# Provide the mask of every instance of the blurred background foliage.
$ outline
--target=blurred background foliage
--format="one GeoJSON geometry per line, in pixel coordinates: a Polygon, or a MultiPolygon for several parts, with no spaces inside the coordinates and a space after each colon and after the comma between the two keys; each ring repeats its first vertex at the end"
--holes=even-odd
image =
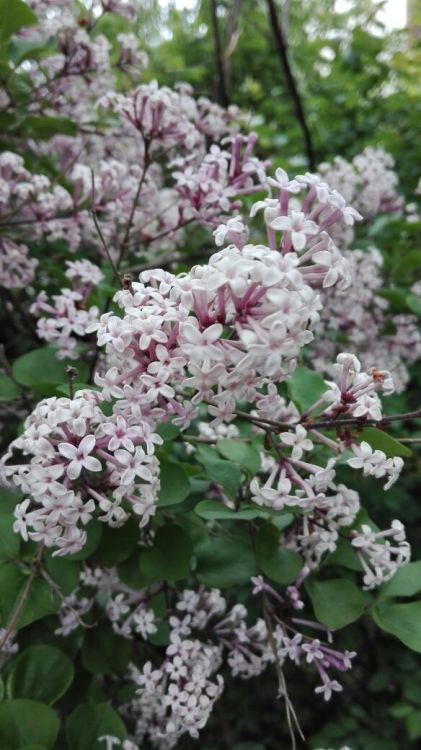
{"type": "MultiPolygon", "coordinates": [[[[386,29],[379,13],[382,3],[366,0],[339,3],[332,0],[284,0],[276,5],[290,64],[301,96],[314,147],[316,164],[340,154],[345,158],[352,157],[367,145],[380,144],[395,157],[403,188],[409,194],[417,184],[421,150],[419,127],[421,116],[421,90],[419,77],[421,56],[417,19],[420,0],[409,2],[410,31],[386,29]]],[[[284,167],[307,167],[301,130],[296,120],[289,90],[275,50],[266,0],[202,0],[186,2],[156,1],[143,4],[139,32],[150,57],[151,65],[148,73],[162,84],[171,85],[181,80],[191,83],[199,94],[222,100],[215,58],[215,43],[212,13],[216,10],[223,62],[227,103],[235,104],[250,113],[250,126],[258,133],[261,151],[284,167]]]]}

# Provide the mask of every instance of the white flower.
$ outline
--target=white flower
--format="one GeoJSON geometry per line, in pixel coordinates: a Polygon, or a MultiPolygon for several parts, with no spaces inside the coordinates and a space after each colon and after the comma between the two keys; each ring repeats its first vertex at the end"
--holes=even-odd
{"type": "Polygon", "coordinates": [[[300,459],[302,456],[304,451],[312,450],[313,444],[311,440],[307,438],[307,432],[302,425],[297,425],[295,429],[295,433],[289,432],[281,433],[280,436],[281,441],[286,445],[292,447],[292,459],[300,459]]]}
{"type": "Polygon", "coordinates": [[[78,478],[83,468],[89,471],[97,472],[102,470],[101,462],[96,458],[89,455],[95,448],[96,441],[94,435],[86,435],[81,441],[78,446],[73,445],[69,443],[59,443],[58,448],[61,455],[67,459],[69,463],[66,469],[66,473],[72,481],[78,478]]]}
{"type": "Polygon", "coordinates": [[[319,231],[319,227],[314,221],[307,219],[305,214],[300,211],[291,211],[291,216],[280,216],[274,219],[269,223],[272,229],[291,232],[291,240],[293,248],[298,252],[304,249],[307,241],[307,236],[311,236],[316,235],[319,231]]]}

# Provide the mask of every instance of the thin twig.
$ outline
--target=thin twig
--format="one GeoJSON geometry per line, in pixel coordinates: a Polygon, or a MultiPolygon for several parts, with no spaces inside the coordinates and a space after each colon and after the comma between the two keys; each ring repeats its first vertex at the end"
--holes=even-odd
{"type": "Polygon", "coordinates": [[[117,261],[117,269],[119,269],[124,257],[126,249],[128,243],[136,209],[138,205],[140,194],[145,181],[146,175],[149,165],[149,149],[150,141],[144,137],[144,162],[142,171],[138,186],[132,205],[131,210],[121,245],[117,261]]]}
{"type": "Polygon", "coordinates": [[[18,621],[28,598],[33,581],[38,573],[38,569],[42,556],[44,545],[41,543],[39,544],[31,565],[31,571],[22,589],[10,619],[0,642],[0,652],[8,640],[18,621]]]}
{"type": "Polygon", "coordinates": [[[276,50],[282,66],[286,82],[294,107],[296,118],[302,130],[306,154],[309,166],[312,171],[316,171],[316,163],[310,130],[308,126],[302,101],[298,87],[289,62],[286,43],[274,0],[266,0],[270,20],[273,39],[276,50]]]}
{"type": "Polygon", "coordinates": [[[291,740],[291,750],[296,750],[297,746],[296,741],[294,725],[302,740],[305,741],[305,737],[302,730],[292,703],[289,697],[286,683],[277,651],[273,630],[270,611],[270,605],[265,594],[262,592],[263,600],[263,612],[268,634],[268,638],[269,644],[273,653],[279,686],[279,697],[284,699],[288,726],[291,740]]]}
{"type": "Polygon", "coordinates": [[[114,280],[119,281],[121,287],[123,287],[123,283],[119,273],[118,268],[115,263],[110,253],[106,242],[101,229],[97,216],[95,206],[95,193],[94,172],[91,168],[91,213],[97,232],[102,244],[108,260],[113,270],[114,274],[114,280]]]}
{"type": "Polygon", "coordinates": [[[211,0],[211,20],[213,40],[215,65],[217,74],[217,99],[219,104],[226,108],[229,104],[229,99],[227,87],[225,67],[218,21],[217,4],[217,0],[211,0]]]}

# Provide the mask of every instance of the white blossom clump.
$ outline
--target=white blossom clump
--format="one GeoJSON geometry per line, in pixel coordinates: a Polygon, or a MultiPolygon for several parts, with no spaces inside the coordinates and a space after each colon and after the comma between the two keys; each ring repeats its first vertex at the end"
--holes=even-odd
{"type": "Polygon", "coordinates": [[[24,431],[11,445],[2,463],[4,472],[26,497],[16,506],[14,530],[22,536],[55,548],[54,554],[65,555],[79,551],[86,542],[86,525],[95,517],[111,526],[121,526],[130,516],[123,506],[123,502],[143,527],[155,512],[157,493],[159,489],[159,465],[150,448],[162,440],[153,433],[147,420],[136,420],[136,424],[117,416],[106,417],[100,408],[100,398],[94,391],[78,391],[73,399],[53,397],[40,402],[24,424],[24,431]],[[9,463],[15,456],[18,451],[17,463],[9,463]]]}

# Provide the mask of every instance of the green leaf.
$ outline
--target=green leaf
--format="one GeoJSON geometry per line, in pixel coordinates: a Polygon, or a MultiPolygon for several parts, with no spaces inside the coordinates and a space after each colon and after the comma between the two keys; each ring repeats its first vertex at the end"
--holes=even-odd
{"type": "Polygon", "coordinates": [[[414,313],[418,316],[421,316],[421,297],[417,295],[413,294],[409,294],[406,299],[407,304],[410,309],[414,313]]]}
{"type": "Polygon", "coordinates": [[[413,596],[421,591],[421,561],[416,561],[399,567],[392,579],[383,584],[379,590],[379,595],[387,597],[409,597],[413,596]]]}
{"type": "Polygon", "coordinates": [[[327,389],[327,385],[321,375],[316,372],[305,367],[299,367],[288,377],[287,386],[289,396],[302,414],[304,412],[318,400],[327,389]]]}
{"type": "Polygon", "coordinates": [[[257,571],[254,553],[251,541],[248,536],[237,535],[228,537],[218,537],[200,544],[196,549],[197,561],[197,577],[200,582],[211,587],[226,588],[249,580],[251,576],[256,575],[257,571]]]}
{"type": "Polygon", "coordinates": [[[0,513],[0,561],[7,560],[12,560],[18,558],[20,549],[21,537],[13,531],[14,518],[12,514],[6,513],[0,513]]]}
{"type": "Polygon", "coordinates": [[[190,493],[190,484],[186,473],[183,468],[174,462],[163,459],[160,462],[160,480],[161,486],[158,495],[158,507],[162,508],[183,502],[187,498],[190,493]]]}
{"type": "Polygon", "coordinates": [[[421,601],[401,604],[382,600],[372,610],[372,615],[375,622],[383,631],[393,634],[396,637],[409,648],[421,654],[421,601]]]}
{"type": "Polygon", "coordinates": [[[54,646],[46,645],[33,645],[18,655],[8,679],[8,693],[13,698],[28,698],[49,704],[56,702],[68,689],[74,678],[74,667],[69,657],[54,646]]]}
{"type": "Polygon", "coordinates": [[[409,739],[412,741],[421,737],[421,710],[414,710],[405,718],[405,723],[409,739]]]}
{"type": "Polygon", "coordinates": [[[50,43],[46,43],[44,39],[28,39],[16,37],[10,41],[10,58],[14,65],[17,66],[26,59],[38,59],[44,53],[53,52],[54,48],[50,43]]]}
{"type": "Polygon", "coordinates": [[[77,131],[75,122],[67,117],[59,116],[47,116],[29,115],[20,123],[20,129],[26,136],[42,140],[49,139],[56,134],[75,135],[77,131]]]}
{"type": "Polygon", "coordinates": [[[337,542],[336,549],[325,558],[326,565],[340,565],[346,568],[356,571],[361,571],[362,567],[355,549],[349,541],[349,539],[339,538],[337,542]]]}
{"type": "Polygon", "coordinates": [[[20,396],[21,392],[17,384],[9,377],[2,373],[0,373],[0,401],[10,401],[20,396]]]}
{"type": "MultiPolygon", "coordinates": [[[[164,441],[173,440],[180,434],[180,428],[173,424],[174,423],[170,420],[159,424],[155,430],[156,433],[161,436],[164,441]]],[[[114,290],[111,291],[114,293],[114,290]]]]}
{"type": "Polygon", "coordinates": [[[46,571],[60,589],[61,594],[66,596],[73,592],[79,585],[80,577],[80,566],[78,562],[62,557],[54,557],[51,555],[45,555],[45,565],[46,571]]]}
{"type": "Polygon", "coordinates": [[[38,744],[49,750],[54,745],[59,729],[59,721],[53,709],[42,703],[35,701],[23,699],[17,699],[3,703],[0,707],[0,744],[1,750],[17,750],[24,745],[38,744]]]}
{"type": "Polygon", "coordinates": [[[104,528],[104,524],[97,520],[93,520],[86,526],[87,540],[83,548],[79,552],[68,555],[66,559],[72,561],[78,561],[85,560],[93,554],[99,546],[104,528]]]}
{"type": "Polygon", "coordinates": [[[100,675],[115,674],[121,676],[124,674],[132,657],[133,647],[132,641],[114,633],[112,629],[108,627],[97,627],[87,631],[82,648],[81,655],[82,664],[88,672],[95,675],[102,674],[100,675]]]}
{"type": "Polygon", "coordinates": [[[241,482],[241,472],[238,466],[226,460],[220,459],[216,450],[207,446],[200,446],[197,452],[197,456],[199,461],[203,466],[210,480],[219,484],[223,487],[229,496],[234,499],[237,495],[241,482]]]}
{"type": "Polygon", "coordinates": [[[305,587],[310,597],[317,620],[331,630],[336,630],[342,628],[358,619],[364,611],[370,600],[369,595],[358,588],[351,580],[340,578],[327,581],[318,581],[314,579],[307,580],[305,587]]]}
{"type": "MultiPolygon", "coordinates": [[[[68,378],[65,371],[65,367],[69,362],[57,359],[54,349],[47,347],[32,350],[16,359],[12,367],[14,377],[18,383],[28,386],[46,385],[67,383],[68,378]]],[[[88,374],[88,367],[83,363],[78,363],[79,378],[82,379],[88,374]]]]}
{"type": "MultiPolygon", "coordinates": [[[[57,611],[60,605],[60,598],[51,589],[47,582],[36,577],[30,586],[28,595],[14,629],[20,628],[57,611]]],[[[6,626],[15,610],[16,606],[22,595],[22,591],[27,581],[28,576],[12,563],[5,563],[0,566],[0,622],[2,627],[6,626]]]]}
{"type": "Polygon", "coordinates": [[[115,710],[107,703],[100,703],[95,705],[89,704],[83,704],[77,707],[68,718],[65,724],[65,732],[68,750],[104,750],[104,743],[98,741],[98,737],[109,735],[116,737],[121,740],[127,739],[127,730],[122,720],[115,710]]]}
{"type": "Polygon", "coordinates": [[[382,430],[374,427],[368,427],[363,429],[359,435],[361,442],[364,441],[368,443],[374,450],[382,450],[388,457],[399,456],[407,457],[412,455],[412,451],[406,446],[398,441],[382,430]]]}
{"type": "Polygon", "coordinates": [[[220,453],[225,458],[239,465],[246,470],[249,474],[254,475],[259,471],[261,463],[260,455],[257,449],[245,442],[233,439],[222,439],[217,442],[217,448],[220,453]]]}
{"type": "Polygon", "coordinates": [[[95,554],[95,558],[103,565],[110,567],[119,564],[128,558],[135,549],[139,541],[140,536],[138,524],[130,518],[121,528],[114,528],[104,525],[100,543],[95,554]]]}
{"type": "Polygon", "coordinates": [[[20,0],[0,0],[0,48],[6,43],[13,34],[23,27],[31,26],[37,23],[37,17],[24,1],[20,0]]]}
{"type": "Polygon", "coordinates": [[[155,536],[153,546],[142,551],[140,558],[140,570],[143,575],[154,580],[179,580],[187,577],[189,573],[192,550],[192,544],[189,536],[185,530],[176,524],[166,524],[158,529],[155,536]]]}
{"type": "Polygon", "coordinates": [[[224,505],[221,501],[213,500],[205,500],[198,503],[194,509],[196,514],[200,517],[206,520],[251,520],[260,517],[267,517],[267,513],[252,505],[241,506],[238,511],[233,510],[224,505]]]}
{"type": "Polygon", "coordinates": [[[296,552],[279,546],[279,530],[270,521],[261,527],[257,535],[255,544],[256,548],[256,558],[258,566],[267,577],[276,582],[284,585],[292,583],[297,577],[303,566],[303,558],[296,552]]]}

